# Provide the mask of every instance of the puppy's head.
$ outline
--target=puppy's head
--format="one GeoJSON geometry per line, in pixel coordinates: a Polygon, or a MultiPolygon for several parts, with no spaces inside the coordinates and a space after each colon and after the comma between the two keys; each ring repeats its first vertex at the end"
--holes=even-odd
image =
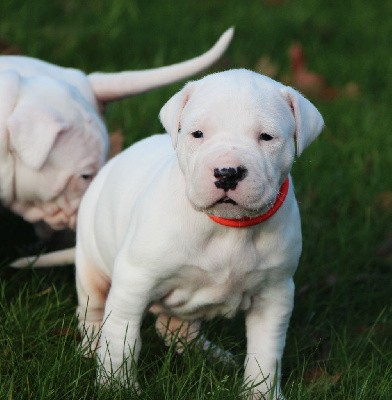
{"type": "Polygon", "coordinates": [[[185,177],[187,195],[194,208],[212,215],[230,218],[252,217],[265,211],[274,203],[280,187],[290,171],[296,152],[298,156],[318,135],[323,128],[323,119],[315,107],[298,92],[269,78],[247,70],[231,70],[210,75],[198,81],[190,82],[164,105],[160,113],[161,121],[168,133],[172,136],[173,144],[177,149],[179,164],[185,177]]]}
{"type": "Polygon", "coordinates": [[[94,109],[85,101],[76,88],[58,81],[45,77],[24,78],[20,77],[18,98],[14,110],[7,120],[7,126],[9,137],[9,150],[14,160],[14,193],[10,208],[32,222],[43,220],[55,229],[75,228],[77,210],[82,196],[93,178],[103,164],[107,153],[107,133],[104,124],[94,109]]]}

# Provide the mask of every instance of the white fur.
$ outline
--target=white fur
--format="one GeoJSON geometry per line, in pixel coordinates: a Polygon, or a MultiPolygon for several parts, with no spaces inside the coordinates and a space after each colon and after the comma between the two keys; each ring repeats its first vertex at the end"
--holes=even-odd
{"type": "Polygon", "coordinates": [[[95,73],[88,75],[79,70],[59,67],[33,58],[18,56],[0,56],[0,202],[29,221],[34,222],[42,220],[55,229],[75,228],[76,216],[81,198],[92,179],[105,161],[108,148],[107,132],[101,114],[104,103],[141,92],[179,80],[199,72],[214,63],[226,49],[234,33],[232,28],[223,34],[216,44],[209,51],[198,57],[175,65],[144,71],[126,71],[118,73],[95,73]]]}
{"type": "Polygon", "coordinates": [[[109,162],[98,175],[86,193],[79,212],[76,255],[76,269],[79,304],[78,315],[85,342],[93,352],[98,340],[97,332],[101,328],[97,353],[101,366],[98,379],[103,384],[107,373],[114,372],[118,379],[125,379],[126,368],[131,366],[131,356],[136,363],[141,345],[140,327],[144,311],[148,308],[158,315],[158,321],[167,322],[167,315],[175,317],[175,323],[167,329],[178,328],[178,321],[184,320],[191,333],[180,332],[181,339],[192,340],[199,329],[199,319],[222,315],[230,317],[242,309],[246,313],[247,351],[245,380],[260,382],[254,390],[254,398],[259,398],[270,390],[275,379],[276,387],[266,396],[276,400],[280,395],[280,370],[286,332],[293,305],[294,282],[292,278],[297,266],[301,251],[300,218],[291,180],[287,198],[275,215],[261,224],[246,228],[225,227],[212,221],[205,213],[234,218],[260,214],[270,207],[289,172],[294,159],[296,140],[299,153],[319,134],[323,125],[322,117],[313,105],[296,91],[266,77],[246,70],[231,70],[211,75],[188,84],[168,101],[160,113],[161,121],[170,135],[156,135],[135,144],[109,162]],[[234,190],[224,191],[215,186],[214,168],[245,166],[249,172],[234,190]],[[238,205],[215,203],[225,196],[235,200],[238,205]],[[274,138],[267,142],[258,138],[263,131],[274,138]],[[198,129],[204,133],[203,138],[196,139],[190,134],[198,129]]]}

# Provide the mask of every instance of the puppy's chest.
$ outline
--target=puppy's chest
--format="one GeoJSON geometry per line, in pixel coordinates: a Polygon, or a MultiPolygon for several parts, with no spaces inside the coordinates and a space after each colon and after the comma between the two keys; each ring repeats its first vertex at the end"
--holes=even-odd
{"type": "Polygon", "coordinates": [[[210,318],[220,315],[230,318],[241,310],[246,310],[250,307],[253,294],[260,293],[269,273],[258,268],[260,261],[254,249],[247,248],[247,252],[227,249],[209,253],[199,255],[198,265],[194,264],[185,264],[159,284],[158,291],[161,295],[157,303],[161,307],[168,313],[185,319],[210,318]]]}

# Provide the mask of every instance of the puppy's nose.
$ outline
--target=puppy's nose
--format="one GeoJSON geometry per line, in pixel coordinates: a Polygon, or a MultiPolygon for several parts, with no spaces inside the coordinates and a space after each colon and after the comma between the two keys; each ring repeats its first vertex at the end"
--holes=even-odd
{"type": "Polygon", "coordinates": [[[214,177],[218,179],[214,183],[216,187],[225,191],[231,190],[235,190],[239,181],[243,180],[247,174],[247,169],[243,166],[237,166],[239,167],[234,167],[214,168],[214,177]]]}

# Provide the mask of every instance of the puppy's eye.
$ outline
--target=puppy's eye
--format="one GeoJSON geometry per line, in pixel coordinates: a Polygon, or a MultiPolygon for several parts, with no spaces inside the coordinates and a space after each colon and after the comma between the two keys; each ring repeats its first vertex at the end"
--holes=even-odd
{"type": "Polygon", "coordinates": [[[203,131],[202,133],[199,129],[198,131],[192,132],[192,136],[197,139],[202,138],[203,136],[203,131]]]}
{"type": "Polygon", "coordinates": [[[267,133],[261,133],[259,137],[259,139],[265,141],[269,141],[273,139],[273,137],[267,133]]]}
{"type": "Polygon", "coordinates": [[[87,180],[91,180],[93,178],[93,174],[82,174],[81,177],[83,179],[87,181],[87,180]]]}

